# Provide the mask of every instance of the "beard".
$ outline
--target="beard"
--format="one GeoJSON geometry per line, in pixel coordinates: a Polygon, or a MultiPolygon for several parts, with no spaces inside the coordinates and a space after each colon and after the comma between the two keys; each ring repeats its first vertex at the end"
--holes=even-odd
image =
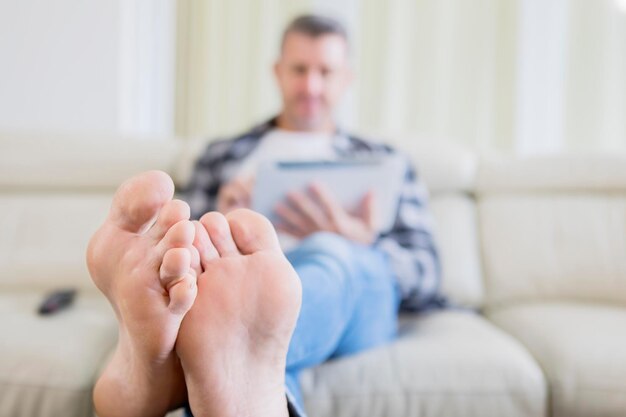
{"type": "Polygon", "coordinates": [[[326,102],[322,98],[307,96],[297,96],[286,109],[286,114],[290,123],[300,130],[316,130],[326,126],[331,118],[331,112],[326,102]]]}

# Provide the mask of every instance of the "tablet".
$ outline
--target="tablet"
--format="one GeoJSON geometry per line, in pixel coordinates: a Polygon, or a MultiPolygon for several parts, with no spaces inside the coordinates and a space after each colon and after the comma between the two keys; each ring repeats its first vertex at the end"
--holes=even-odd
{"type": "Polygon", "coordinates": [[[340,160],[336,161],[284,161],[268,162],[260,164],[252,195],[252,209],[268,217],[274,223],[277,219],[274,209],[279,202],[286,200],[287,193],[294,191],[305,192],[312,182],[322,183],[342,206],[348,209],[355,207],[370,189],[374,192],[375,227],[379,233],[392,229],[397,214],[399,198],[406,169],[405,159],[398,155],[386,155],[378,158],[340,160]]]}

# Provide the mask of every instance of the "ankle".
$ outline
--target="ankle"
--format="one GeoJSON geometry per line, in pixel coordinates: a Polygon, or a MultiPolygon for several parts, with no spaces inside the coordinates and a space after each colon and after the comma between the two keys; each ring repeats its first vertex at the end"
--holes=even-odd
{"type": "Polygon", "coordinates": [[[251,379],[237,383],[229,382],[220,385],[212,384],[195,383],[192,379],[186,379],[188,388],[189,404],[195,417],[288,417],[288,411],[287,402],[284,385],[276,383],[269,383],[260,377],[255,379],[251,379]]]}
{"type": "Polygon", "coordinates": [[[190,405],[195,417],[214,416],[226,417],[231,416],[288,416],[285,389],[285,362],[271,364],[251,357],[245,358],[239,357],[205,357],[200,361],[195,357],[181,356],[181,362],[188,393],[190,405]]]}
{"type": "Polygon", "coordinates": [[[111,360],[96,385],[94,391],[94,402],[99,415],[129,416],[144,415],[163,415],[169,411],[183,405],[187,399],[187,391],[181,365],[177,356],[173,353],[166,358],[149,358],[136,350],[129,341],[121,337],[111,360]]]}

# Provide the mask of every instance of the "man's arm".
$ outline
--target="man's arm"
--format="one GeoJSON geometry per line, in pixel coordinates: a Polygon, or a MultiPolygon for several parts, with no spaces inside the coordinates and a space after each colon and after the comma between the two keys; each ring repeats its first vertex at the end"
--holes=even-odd
{"type": "Polygon", "coordinates": [[[191,219],[199,219],[203,214],[217,209],[217,197],[222,181],[221,174],[224,164],[227,163],[227,153],[230,146],[229,141],[218,141],[210,144],[204,153],[197,161],[189,183],[184,191],[185,199],[191,207],[191,219]]]}
{"type": "Polygon", "coordinates": [[[434,223],[432,215],[428,207],[428,191],[424,183],[417,175],[411,164],[407,162],[407,171],[405,177],[396,220],[392,230],[381,235],[374,245],[388,254],[393,271],[398,281],[403,299],[402,307],[412,310],[418,310],[442,304],[443,300],[439,292],[441,281],[441,267],[439,255],[434,238],[434,223]]]}

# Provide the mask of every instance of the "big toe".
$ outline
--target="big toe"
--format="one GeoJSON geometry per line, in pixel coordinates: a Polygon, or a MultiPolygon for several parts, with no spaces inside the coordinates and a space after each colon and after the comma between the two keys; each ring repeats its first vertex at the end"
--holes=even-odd
{"type": "Polygon", "coordinates": [[[138,175],[124,182],[118,189],[114,197],[109,217],[118,227],[133,233],[142,233],[154,222],[161,208],[172,199],[174,192],[174,185],[172,179],[165,173],[161,171],[149,171],[138,175]]]}
{"type": "Polygon", "coordinates": [[[280,245],[274,228],[270,221],[262,215],[247,209],[238,209],[231,212],[226,215],[231,231],[233,239],[239,250],[243,254],[249,254],[264,250],[280,250],[280,245]]]}

